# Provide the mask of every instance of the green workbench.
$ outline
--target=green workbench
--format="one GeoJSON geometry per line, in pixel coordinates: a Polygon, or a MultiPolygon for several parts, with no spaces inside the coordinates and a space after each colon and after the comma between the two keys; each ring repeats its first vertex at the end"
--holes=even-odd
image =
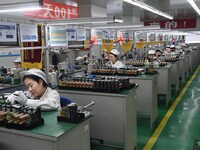
{"type": "Polygon", "coordinates": [[[95,105],[90,108],[94,114],[91,123],[91,134],[92,142],[96,142],[99,140],[101,144],[116,146],[122,149],[127,150],[132,150],[136,148],[137,144],[137,131],[136,108],[136,96],[137,86],[129,90],[125,90],[119,93],[94,92],[90,91],[72,90],[63,90],[59,89],[58,91],[60,95],[65,96],[71,99],[79,105],[84,106],[94,101],[95,105]]]}
{"type": "Polygon", "coordinates": [[[57,122],[57,116],[59,113],[59,111],[52,111],[50,112],[42,112],[42,116],[44,119],[44,124],[31,130],[24,130],[8,129],[4,127],[0,127],[0,141],[1,149],[6,150],[21,150],[25,149],[34,150],[90,150],[90,119],[86,119],[77,124],[61,122],[57,122]]]}

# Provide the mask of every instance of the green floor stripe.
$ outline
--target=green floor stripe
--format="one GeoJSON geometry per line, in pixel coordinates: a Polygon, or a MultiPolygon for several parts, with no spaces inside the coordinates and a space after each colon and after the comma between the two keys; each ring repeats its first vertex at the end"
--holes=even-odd
{"type": "Polygon", "coordinates": [[[196,76],[200,69],[200,64],[197,69],[195,71],[191,78],[187,83],[181,92],[175,100],[171,107],[170,107],[168,111],[164,117],[155,131],[145,146],[143,150],[151,150],[154,145],[156,142],[158,138],[162,132],[168,121],[175,109],[178,104],[181,100],[182,98],[189,86],[196,76]]]}

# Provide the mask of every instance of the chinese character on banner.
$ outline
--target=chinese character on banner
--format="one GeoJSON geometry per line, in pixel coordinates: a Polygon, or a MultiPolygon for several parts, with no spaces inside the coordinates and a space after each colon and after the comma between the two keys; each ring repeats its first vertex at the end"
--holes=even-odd
{"type": "Polygon", "coordinates": [[[52,1],[53,0],[43,0],[43,9],[39,10],[31,11],[26,11],[24,14],[25,16],[30,17],[38,18],[53,19],[63,19],[78,18],[78,7],[68,5],[52,1]]]}
{"type": "Polygon", "coordinates": [[[41,57],[42,51],[41,49],[35,49],[31,50],[24,50],[24,53],[23,62],[38,63],[42,62],[41,61],[41,57]]]}
{"type": "Polygon", "coordinates": [[[159,21],[154,21],[144,22],[144,26],[147,26],[160,25],[161,28],[175,29],[190,28],[196,28],[197,23],[197,19],[196,18],[193,18],[189,19],[179,19],[175,20],[159,21]]]}

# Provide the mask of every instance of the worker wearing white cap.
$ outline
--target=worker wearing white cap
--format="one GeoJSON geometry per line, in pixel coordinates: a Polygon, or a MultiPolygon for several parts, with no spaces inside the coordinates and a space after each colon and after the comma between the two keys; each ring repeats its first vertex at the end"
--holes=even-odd
{"type": "Polygon", "coordinates": [[[156,55],[155,54],[155,50],[152,50],[152,49],[148,51],[148,59],[150,62],[154,59],[156,55]]]}
{"type": "Polygon", "coordinates": [[[152,63],[154,66],[158,65],[159,62],[157,61],[156,52],[155,50],[149,50],[148,53],[148,61],[152,63]]]}
{"type": "Polygon", "coordinates": [[[19,69],[17,68],[21,68],[21,58],[19,56],[17,59],[12,62],[14,63],[16,68],[19,69]]]}
{"type": "Polygon", "coordinates": [[[119,52],[117,49],[112,49],[109,54],[109,63],[108,61],[107,65],[112,67],[115,68],[122,68],[126,66],[120,61],[118,59],[120,53],[119,52]]]}
{"type": "Polygon", "coordinates": [[[178,46],[175,46],[175,53],[178,57],[179,56],[181,51],[180,50],[180,46],[176,45],[178,46]]]}
{"type": "Polygon", "coordinates": [[[12,94],[8,96],[7,100],[11,102],[13,104],[15,101],[23,105],[24,105],[36,108],[37,107],[41,107],[41,110],[59,110],[60,108],[60,98],[59,93],[55,90],[53,90],[49,87],[47,82],[45,73],[38,69],[32,68],[34,69],[29,69],[31,70],[21,72],[20,74],[26,87],[27,87],[27,91],[23,92],[24,91],[17,91],[12,94]]]}
{"type": "Polygon", "coordinates": [[[150,50],[149,49],[148,54],[154,55],[155,54],[155,50],[150,50]]]}
{"type": "Polygon", "coordinates": [[[164,55],[171,55],[171,48],[167,46],[166,46],[164,51],[164,55]]]}
{"type": "Polygon", "coordinates": [[[165,48],[170,48],[170,45],[166,45],[165,48]]]}
{"type": "Polygon", "coordinates": [[[10,68],[10,72],[8,72],[8,75],[10,75],[15,78],[20,78],[20,74],[18,74],[22,71],[23,71],[21,64],[21,57],[18,57],[18,58],[13,61],[13,62],[15,66],[16,67],[10,68]]]}
{"type": "Polygon", "coordinates": [[[171,53],[175,54],[176,48],[175,50],[175,45],[171,45],[170,48],[171,49],[171,53]]]}

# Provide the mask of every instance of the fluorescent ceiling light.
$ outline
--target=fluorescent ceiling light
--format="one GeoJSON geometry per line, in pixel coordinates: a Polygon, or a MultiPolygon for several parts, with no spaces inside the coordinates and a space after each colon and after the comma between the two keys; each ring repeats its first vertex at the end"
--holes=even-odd
{"type": "Polygon", "coordinates": [[[106,26],[102,27],[104,26],[99,26],[93,27],[94,31],[96,29],[116,29],[121,31],[125,31],[127,30],[132,31],[136,31],[151,30],[156,30],[160,29],[160,26],[150,26],[136,25],[114,25],[110,26],[106,26]]]}
{"type": "Polygon", "coordinates": [[[117,25],[113,24],[107,24],[109,25],[98,26],[94,26],[91,28],[96,29],[128,29],[133,28],[137,27],[135,28],[139,27],[143,27],[143,24],[134,24],[136,25],[132,24],[133,25],[129,24],[131,25],[125,24],[115,24],[117,25]]]}
{"type": "MultiPolygon", "coordinates": [[[[80,18],[76,19],[60,20],[56,21],[56,24],[55,21],[52,22],[46,21],[47,26],[48,25],[77,25],[90,24],[94,23],[95,24],[102,23],[106,24],[104,23],[118,23],[123,22],[123,20],[117,19],[114,17],[103,17],[99,18],[80,18]]],[[[44,20],[43,24],[45,22],[44,20]]]]}
{"type": "Polygon", "coordinates": [[[115,17],[114,22],[119,23],[123,23],[123,20],[121,19],[116,19],[115,17]]]}
{"type": "MultiPolygon", "coordinates": [[[[160,29],[160,26],[144,26],[142,27],[135,27],[127,29],[123,29],[125,30],[132,31],[143,31],[152,30],[156,30],[160,29]]],[[[122,31],[121,29],[120,31],[122,31]]]]}
{"type": "Polygon", "coordinates": [[[137,0],[122,0],[124,1],[131,4],[139,7],[154,13],[156,14],[164,17],[172,20],[173,18],[174,17],[163,12],[148,5],[137,0]]]}
{"type": "Polygon", "coordinates": [[[187,3],[191,3],[190,4],[196,12],[200,15],[200,10],[196,3],[195,4],[194,0],[186,0],[189,2],[187,3]]]}
{"type": "Polygon", "coordinates": [[[17,3],[11,3],[13,4],[10,3],[2,5],[0,5],[0,13],[14,12],[18,12],[29,11],[39,10],[43,9],[42,6],[43,6],[42,4],[42,0],[37,0],[37,2],[35,1],[36,2],[32,1],[33,2],[28,1],[23,3],[15,2],[17,3]]]}
{"type": "Polygon", "coordinates": [[[27,11],[40,10],[44,8],[37,6],[39,7],[32,7],[22,8],[10,9],[0,10],[0,13],[11,12],[16,12],[27,11]]]}

